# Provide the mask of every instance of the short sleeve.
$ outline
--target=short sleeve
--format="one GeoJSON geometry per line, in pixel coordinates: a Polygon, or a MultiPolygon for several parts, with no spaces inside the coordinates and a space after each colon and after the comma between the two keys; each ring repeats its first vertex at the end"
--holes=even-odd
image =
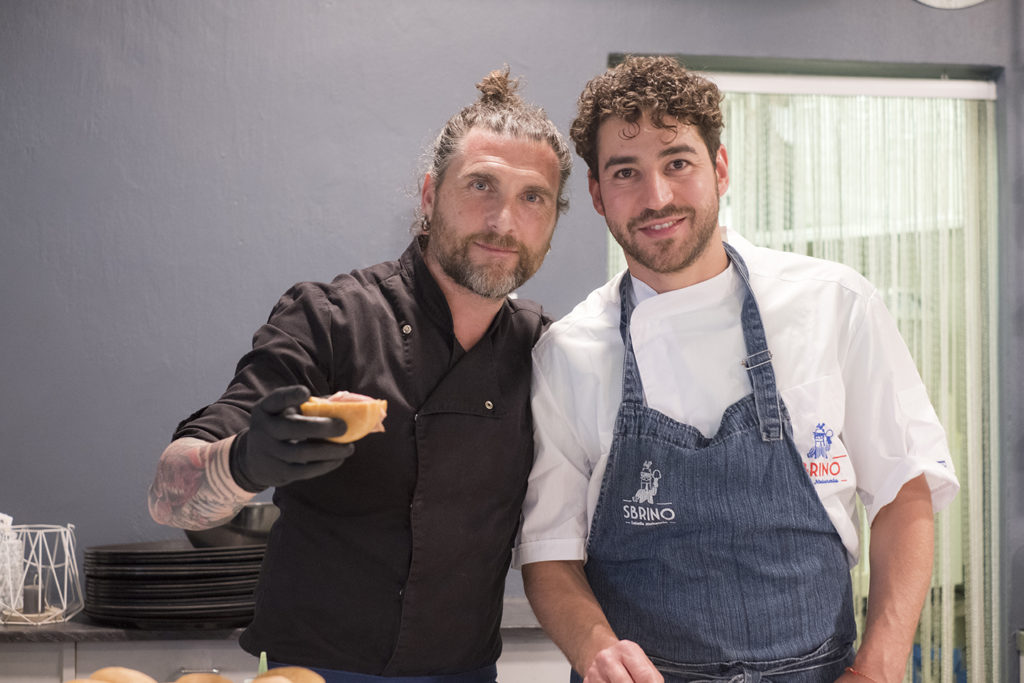
{"type": "Polygon", "coordinates": [[[945,433],[908,349],[899,332],[894,320],[875,291],[866,303],[863,321],[851,321],[850,345],[843,363],[843,380],[847,388],[846,413],[842,438],[847,447],[856,474],[858,492],[871,522],[881,508],[892,501],[906,482],[924,474],[931,490],[933,508],[937,513],[952,501],[959,488],[945,433]]]}
{"type": "MultiPolygon", "coordinates": [[[[534,426],[535,458],[523,507],[523,522],[513,556],[513,568],[534,562],[556,560],[584,560],[588,527],[587,496],[590,474],[585,454],[565,415],[566,397],[560,397],[548,379],[548,366],[542,354],[535,351],[531,400],[534,426]]],[[[558,384],[563,391],[568,388],[563,382],[558,384]]]]}

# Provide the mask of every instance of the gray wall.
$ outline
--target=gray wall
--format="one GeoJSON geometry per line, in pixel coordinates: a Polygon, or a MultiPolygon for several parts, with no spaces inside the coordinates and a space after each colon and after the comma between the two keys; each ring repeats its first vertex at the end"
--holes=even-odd
{"type": "MultiPolygon", "coordinates": [[[[1016,672],[1010,629],[1024,627],[1024,473],[1021,424],[1022,262],[1024,20],[1017,0],[990,0],[964,11],[939,11],[908,0],[716,0],[425,2],[270,0],[174,2],[111,0],[0,0],[0,508],[21,523],[75,523],[81,547],[177,536],[149,520],[144,499],[156,460],[178,419],[217,396],[278,295],[295,280],[319,279],[396,256],[407,241],[418,155],[449,114],[475,98],[474,82],[506,61],[527,80],[526,96],[544,105],[557,123],[567,126],[581,84],[604,67],[611,52],[659,52],[748,57],[1004,66],[1000,89],[1002,251],[1003,445],[1005,639],[1008,665],[1016,672]]],[[[561,220],[547,265],[523,292],[559,316],[604,279],[604,227],[590,208],[581,164],[570,184],[574,209],[561,220]]]]}

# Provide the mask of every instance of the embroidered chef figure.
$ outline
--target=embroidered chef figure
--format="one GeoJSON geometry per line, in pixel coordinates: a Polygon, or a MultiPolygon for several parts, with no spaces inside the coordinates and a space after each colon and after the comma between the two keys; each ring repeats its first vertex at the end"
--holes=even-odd
{"type": "Polygon", "coordinates": [[[650,504],[654,504],[654,498],[658,489],[658,483],[661,477],[660,470],[651,470],[652,461],[645,461],[640,474],[640,487],[632,499],[633,502],[637,502],[650,504]]]}
{"type": "Polygon", "coordinates": [[[831,447],[833,430],[829,429],[825,430],[825,423],[819,423],[813,433],[814,443],[812,447],[807,454],[807,459],[827,459],[831,447]]]}

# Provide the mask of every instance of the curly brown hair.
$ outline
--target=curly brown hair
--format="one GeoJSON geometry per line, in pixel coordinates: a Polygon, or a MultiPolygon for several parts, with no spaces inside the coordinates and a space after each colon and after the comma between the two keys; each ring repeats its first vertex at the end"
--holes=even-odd
{"type": "Polygon", "coordinates": [[[601,123],[610,117],[619,117],[632,124],[637,123],[645,114],[655,127],[675,130],[674,122],[665,120],[670,117],[681,123],[695,125],[713,160],[719,148],[723,121],[720,106],[722,95],[714,83],[687,69],[674,59],[660,56],[647,57],[629,56],[621,63],[589,81],[579,97],[577,115],[570,127],[570,136],[580,157],[587,163],[592,175],[597,176],[597,134],[601,123]]]}

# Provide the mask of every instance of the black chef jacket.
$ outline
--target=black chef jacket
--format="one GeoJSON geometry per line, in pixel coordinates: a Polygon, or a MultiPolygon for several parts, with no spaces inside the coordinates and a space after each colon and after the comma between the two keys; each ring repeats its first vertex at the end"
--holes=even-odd
{"type": "Polygon", "coordinates": [[[507,299],[484,337],[466,353],[455,340],[449,307],[415,240],[398,260],[339,276],[331,284],[300,283],[284,295],[253,339],[253,350],[243,357],[224,396],[180,424],[175,436],[219,440],[248,427],[250,406],[276,387],[302,383],[318,396],[346,389],[389,401],[384,433],[372,433],[355,444],[355,453],[331,474],[277,488],[273,496],[282,513],[271,532],[257,590],[255,617],[239,641],[253,655],[265,650],[272,661],[379,675],[423,675],[463,672],[494,663],[500,654],[500,626],[504,583],[533,455],[529,391],[532,348],[547,321],[534,303],[507,299]]]}

